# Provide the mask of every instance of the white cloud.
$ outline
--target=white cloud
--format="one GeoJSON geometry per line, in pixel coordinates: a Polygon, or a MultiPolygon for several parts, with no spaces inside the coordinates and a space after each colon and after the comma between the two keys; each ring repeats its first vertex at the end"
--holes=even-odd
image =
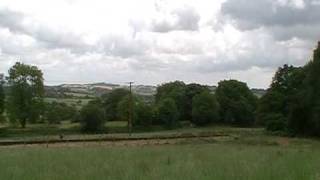
{"type": "Polygon", "coordinates": [[[84,0],[57,0],[53,1],[45,0],[41,1],[35,0],[24,1],[14,0],[2,0],[0,7],[0,71],[4,72],[17,60],[40,66],[45,75],[46,83],[53,84],[69,82],[90,82],[101,81],[121,83],[133,80],[140,84],[157,84],[164,81],[179,80],[209,84],[215,84],[225,78],[236,78],[247,82],[251,87],[267,87],[273,74],[277,67],[285,63],[297,65],[302,65],[307,61],[316,40],[312,41],[320,34],[315,29],[320,28],[319,13],[319,5],[316,0],[305,1],[301,0],[260,0],[256,1],[238,0],[217,0],[213,1],[197,0],[142,0],[136,1],[120,0],[116,1],[84,0]]]}

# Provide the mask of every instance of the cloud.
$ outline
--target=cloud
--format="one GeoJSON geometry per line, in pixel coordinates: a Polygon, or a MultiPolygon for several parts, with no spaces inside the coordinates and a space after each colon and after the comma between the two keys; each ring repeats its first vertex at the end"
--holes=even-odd
{"type": "Polygon", "coordinates": [[[41,1],[42,3],[35,1],[22,3],[17,0],[5,0],[0,6],[0,52],[0,71],[5,72],[15,61],[20,60],[26,63],[39,66],[44,72],[46,83],[54,84],[76,82],[92,82],[101,81],[121,83],[133,80],[140,84],[158,84],[165,81],[180,80],[209,84],[215,84],[220,80],[227,78],[234,78],[249,82],[249,86],[265,87],[269,84],[272,75],[277,67],[287,63],[295,65],[303,65],[308,59],[315,43],[314,39],[319,33],[319,6],[314,0],[307,1],[299,0],[259,0],[255,1],[243,0],[223,0],[206,2],[194,0],[157,0],[151,1],[147,0],[143,3],[129,2],[124,6],[125,1],[117,1],[111,2],[95,0],[90,1],[74,0],[61,0],[57,2],[41,1]],[[211,26],[221,26],[213,31],[211,26]]]}
{"type": "Polygon", "coordinates": [[[99,40],[94,49],[98,52],[103,53],[110,56],[115,56],[124,58],[128,58],[134,56],[139,56],[148,53],[149,47],[151,44],[150,45],[148,41],[139,37],[135,37],[123,35],[119,35],[113,34],[102,38],[99,40]]]}
{"type": "Polygon", "coordinates": [[[10,32],[15,33],[19,35],[24,35],[29,36],[33,38],[41,44],[49,48],[55,49],[58,48],[70,48],[73,52],[78,52],[90,49],[89,45],[85,43],[81,34],[77,34],[73,32],[69,32],[64,30],[59,27],[51,27],[39,22],[35,20],[31,17],[25,14],[7,9],[0,9],[0,27],[7,28],[10,32]]]}
{"type": "MultiPolygon", "coordinates": [[[[157,32],[164,33],[172,31],[196,31],[200,28],[199,27],[200,16],[193,7],[185,6],[180,8],[172,10],[170,13],[166,14],[160,14],[160,18],[155,18],[152,22],[151,27],[151,31],[157,32]]],[[[162,12],[159,9],[160,13],[162,12]]]]}
{"type": "Polygon", "coordinates": [[[303,39],[315,39],[320,37],[320,32],[314,30],[320,28],[320,5],[317,0],[258,0],[254,1],[248,0],[228,0],[222,4],[221,11],[222,17],[221,21],[234,23],[233,24],[242,31],[252,30],[261,28],[274,35],[275,38],[279,40],[288,40],[297,37],[303,39]]]}

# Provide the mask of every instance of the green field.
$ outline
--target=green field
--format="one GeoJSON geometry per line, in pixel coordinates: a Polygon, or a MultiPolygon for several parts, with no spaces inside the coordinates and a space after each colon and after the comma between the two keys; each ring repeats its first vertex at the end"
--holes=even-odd
{"type": "MultiPolygon", "coordinates": [[[[263,129],[251,128],[241,128],[217,126],[203,128],[183,128],[175,130],[153,132],[133,133],[132,137],[158,135],[209,132],[218,132],[227,134],[233,138],[211,139],[197,139],[178,141],[172,144],[161,144],[153,143],[149,145],[129,142],[116,144],[96,143],[60,144],[52,145],[48,148],[44,145],[12,146],[0,146],[0,179],[30,179],[35,180],[40,179],[135,179],[241,179],[268,179],[272,180],[276,179],[299,180],[320,179],[320,141],[300,138],[291,138],[268,135],[263,129]]],[[[108,126],[124,126],[123,122],[112,122],[108,126]]],[[[124,133],[118,136],[126,136],[124,133]]],[[[80,138],[84,135],[78,134],[80,138]]]]}
{"type": "Polygon", "coordinates": [[[196,143],[194,144],[185,144],[154,146],[143,146],[133,147],[129,146],[113,147],[104,146],[82,147],[58,147],[54,148],[36,147],[28,147],[0,148],[0,159],[1,179],[30,179],[34,180],[51,179],[165,179],[249,179],[255,179],[308,180],[320,178],[320,148],[319,144],[305,144],[284,146],[278,145],[254,145],[231,143],[212,143],[206,144],[196,143]]]}
{"type": "Polygon", "coordinates": [[[52,103],[50,102],[66,103],[67,105],[76,107],[78,109],[82,109],[80,108],[87,104],[90,100],[91,100],[93,99],[89,99],[73,98],[45,98],[45,102],[52,103]]]}

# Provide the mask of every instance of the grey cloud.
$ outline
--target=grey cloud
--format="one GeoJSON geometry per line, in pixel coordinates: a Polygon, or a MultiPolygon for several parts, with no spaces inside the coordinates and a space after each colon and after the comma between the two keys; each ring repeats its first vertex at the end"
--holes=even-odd
{"type": "Polygon", "coordinates": [[[98,52],[103,53],[109,56],[115,56],[124,58],[128,58],[132,56],[139,56],[144,54],[147,53],[148,49],[148,44],[142,40],[137,39],[130,37],[126,37],[115,35],[110,35],[110,36],[103,38],[98,42],[97,49],[98,52]]]}
{"type": "Polygon", "coordinates": [[[194,56],[191,61],[193,64],[194,70],[200,72],[222,72],[243,71],[248,70],[254,67],[269,69],[275,69],[280,66],[284,64],[290,64],[298,66],[305,64],[309,55],[310,51],[312,47],[312,43],[304,41],[298,40],[292,40],[281,43],[277,43],[271,36],[261,35],[261,31],[256,31],[254,32],[249,32],[244,35],[243,39],[246,39],[246,42],[241,41],[238,43],[232,46],[226,52],[218,52],[214,55],[210,55],[194,56]]]}
{"type": "Polygon", "coordinates": [[[11,30],[9,31],[18,32],[24,31],[23,24],[22,26],[23,20],[24,18],[22,13],[20,13],[8,10],[9,9],[0,9],[0,26],[9,28],[11,30]]]}
{"type": "Polygon", "coordinates": [[[30,36],[36,40],[42,45],[48,48],[56,49],[57,48],[68,48],[74,52],[79,52],[87,50],[91,48],[82,40],[82,36],[75,34],[71,32],[66,32],[60,29],[58,30],[54,30],[51,28],[39,23],[40,22],[33,21],[33,19],[22,13],[17,12],[6,9],[0,9],[0,27],[4,28],[8,28],[12,33],[22,34],[30,36]]]}
{"type": "Polygon", "coordinates": [[[294,37],[305,38],[310,39],[315,38],[320,35],[320,32],[315,32],[315,28],[319,27],[320,23],[320,4],[315,3],[315,0],[303,0],[303,7],[296,7],[292,5],[292,1],[287,1],[287,3],[279,3],[279,1],[271,0],[229,0],[222,4],[221,10],[222,18],[227,18],[222,21],[230,21],[234,23],[239,29],[244,31],[249,30],[264,28],[273,34],[274,34],[277,39],[282,40],[286,40],[290,39],[294,37]],[[289,31],[289,33],[282,33],[286,31],[289,31]],[[309,30],[313,28],[313,32],[309,30]]]}
{"type": "Polygon", "coordinates": [[[192,31],[196,31],[200,28],[198,24],[200,20],[200,15],[193,8],[189,7],[182,7],[184,8],[176,9],[170,13],[170,20],[168,19],[157,20],[153,20],[151,30],[155,32],[165,33],[168,32],[177,30],[192,31]]]}
{"type": "Polygon", "coordinates": [[[161,70],[167,69],[168,67],[169,66],[160,59],[156,57],[150,56],[139,56],[134,58],[133,58],[129,60],[129,66],[135,70],[142,71],[153,71],[157,72],[161,70]]]}

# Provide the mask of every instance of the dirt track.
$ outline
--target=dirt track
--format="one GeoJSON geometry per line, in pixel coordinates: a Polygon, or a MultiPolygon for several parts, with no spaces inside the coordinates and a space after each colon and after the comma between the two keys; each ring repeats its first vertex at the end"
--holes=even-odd
{"type": "Polygon", "coordinates": [[[203,133],[201,134],[185,134],[166,136],[161,136],[139,137],[106,137],[98,139],[97,138],[87,139],[57,140],[25,141],[27,142],[19,141],[4,141],[0,142],[0,148],[11,147],[32,147],[36,146],[41,147],[73,147],[96,146],[134,146],[157,145],[173,144],[194,143],[205,143],[218,141],[229,140],[234,138],[226,135],[207,133],[203,133]]]}

